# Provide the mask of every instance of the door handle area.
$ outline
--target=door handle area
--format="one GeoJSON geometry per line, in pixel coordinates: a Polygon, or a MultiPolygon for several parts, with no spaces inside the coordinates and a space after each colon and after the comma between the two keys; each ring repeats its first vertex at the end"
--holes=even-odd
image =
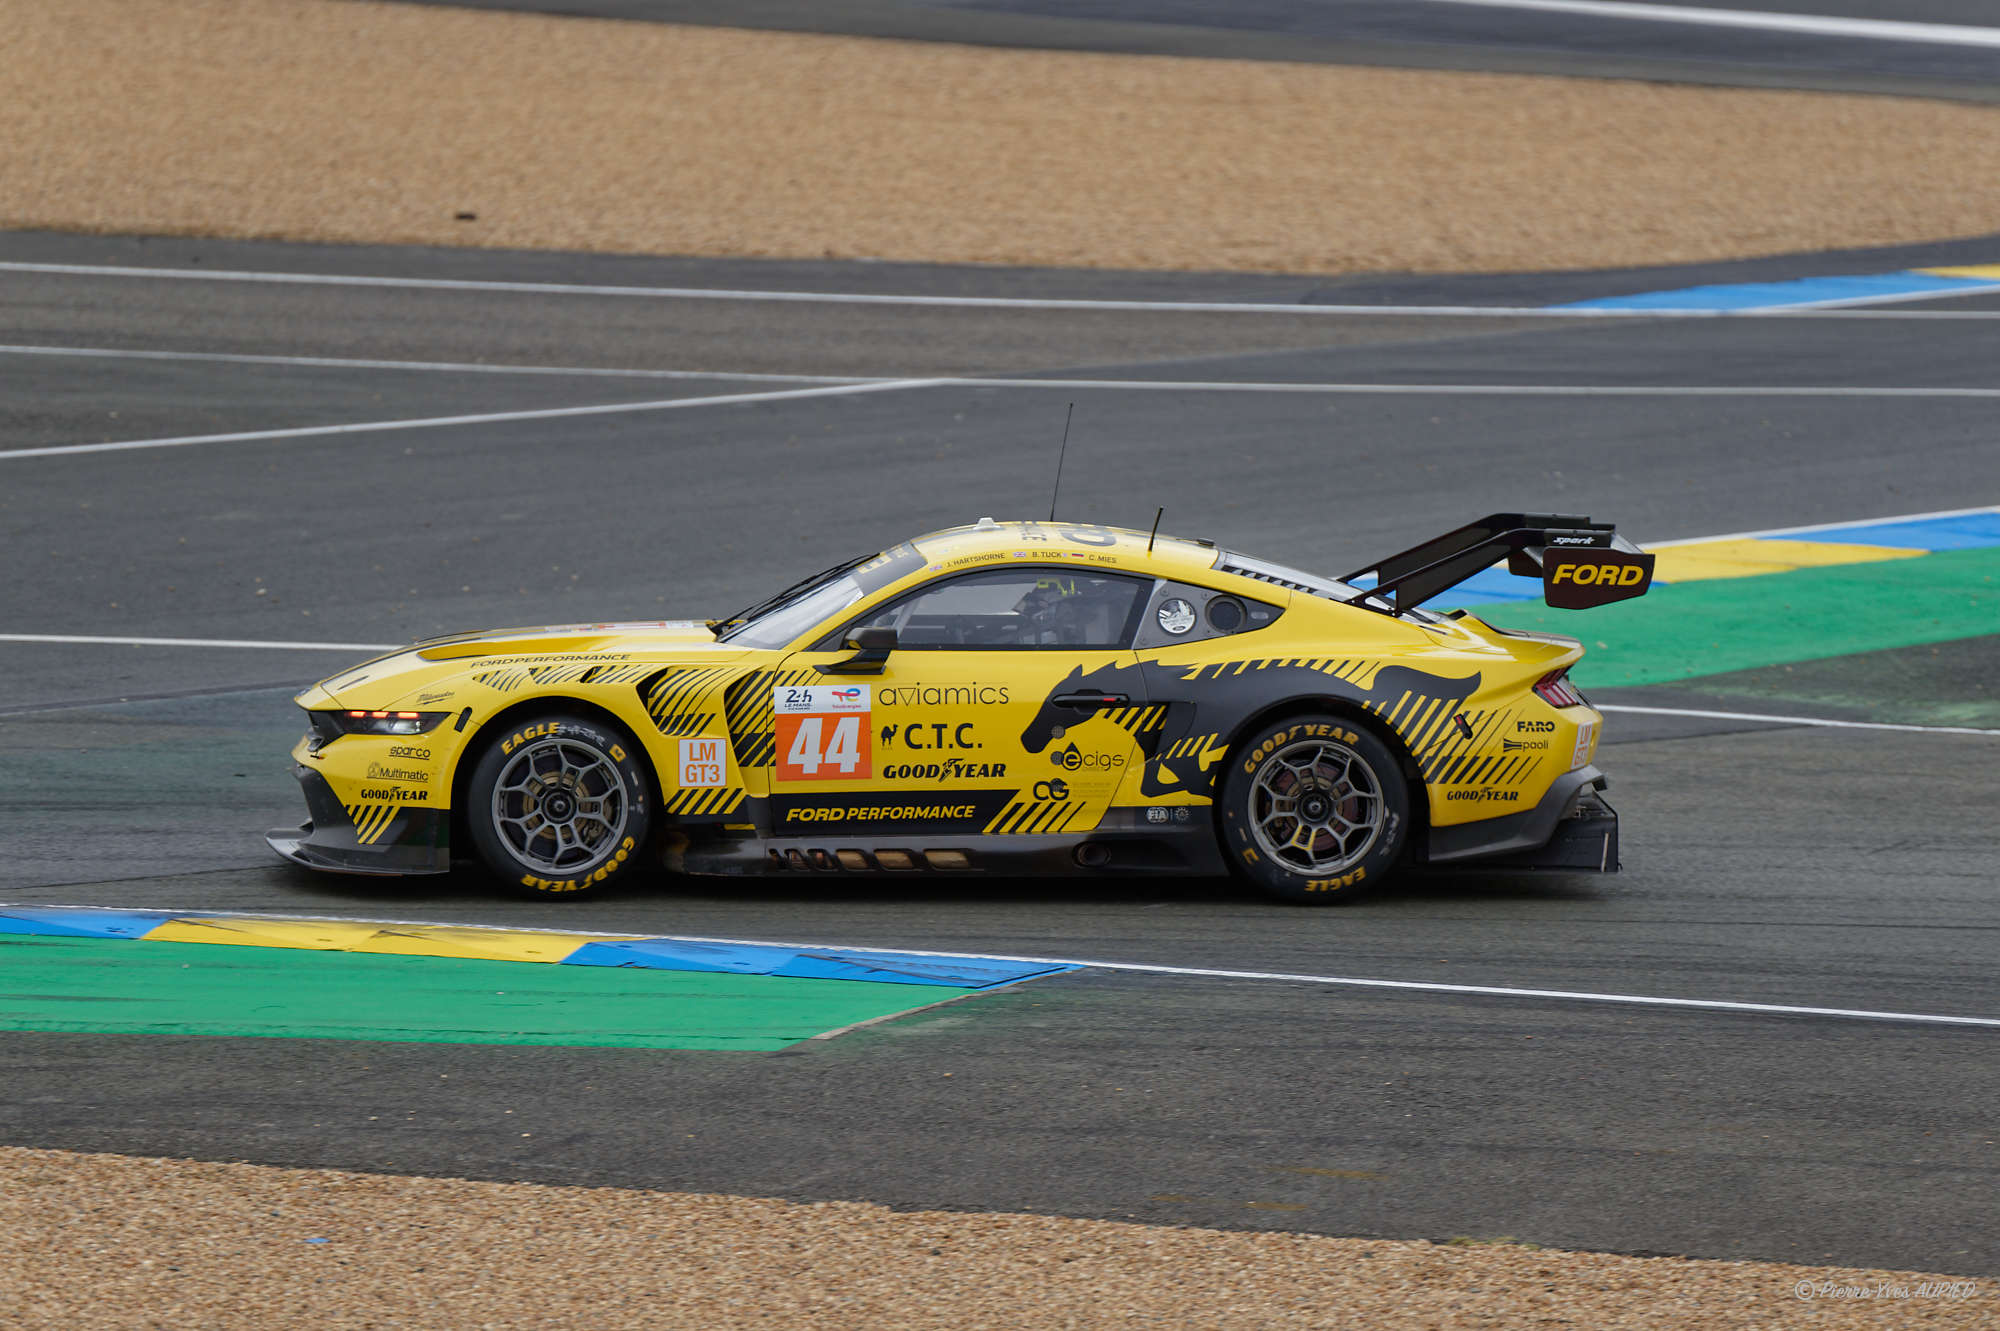
{"type": "Polygon", "coordinates": [[[1107,693],[1099,691],[1065,693],[1054,697],[1050,701],[1056,706],[1086,711],[1102,710],[1130,706],[1128,695],[1107,693]]]}

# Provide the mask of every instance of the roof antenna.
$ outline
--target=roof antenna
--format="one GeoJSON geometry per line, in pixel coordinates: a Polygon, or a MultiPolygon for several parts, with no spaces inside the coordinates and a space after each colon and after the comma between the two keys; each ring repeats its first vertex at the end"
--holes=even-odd
{"type": "Polygon", "coordinates": [[[1050,522],[1055,523],[1056,499],[1059,492],[1061,472],[1066,451],[1067,438],[1075,404],[1071,402],[1066,413],[1062,443],[1051,501],[1050,522]]]}
{"type": "Polygon", "coordinates": [[[1156,512],[1156,518],[1149,539],[1147,550],[1148,557],[1153,553],[1154,542],[1157,536],[1157,532],[1164,513],[1164,507],[1160,506],[1156,512]]]}

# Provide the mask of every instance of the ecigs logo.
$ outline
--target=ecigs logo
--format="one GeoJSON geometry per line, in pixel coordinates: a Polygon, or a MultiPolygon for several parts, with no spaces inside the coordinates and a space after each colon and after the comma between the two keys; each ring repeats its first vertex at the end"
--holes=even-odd
{"type": "Polygon", "coordinates": [[[1126,766],[1126,756],[1118,753],[1085,753],[1079,750],[1075,743],[1071,742],[1066,748],[1052,751],[1050,756],[1052,764],[1070,771],[1087,770],[1110,771],[1126,766]]]}

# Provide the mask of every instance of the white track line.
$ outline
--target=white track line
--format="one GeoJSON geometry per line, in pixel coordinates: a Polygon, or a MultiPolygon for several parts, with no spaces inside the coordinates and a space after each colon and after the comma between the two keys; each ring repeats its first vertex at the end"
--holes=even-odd
{"type": "Polygon", "coordinates": [[[1550,12],[1581,16],[1785,32],[1846,38],[2000,48],[2000,29],[1962,25],[1912,22],[1622,2],[1615,0],[1430,0],[1472,7],[1550,12]]]}
{"type": "Polygon", "coordinates": [[[1048,388],[1083,391],[1229,392],[1267,394],[1515,396],[1530,397],[1576,397],[1906,398],[1981,399],[2000,398],[2000,387],[1900,387],[1849,385],[1801,386],[1586,385],[1422,383],[1298,383],[1279,381],[1217,381],[1125,380],[981,377],[943,377],[924,381],[928,385],[958,387],[1048,388]]]}
{"type": "Polygon", "coordinates": [[[216,443],[249,442],[658,411],[938,387],[1053,389],[1069,391],[1110,391],[1403,396],[1789,398],[2000,399],[2000,388],[1956,387],[1916,388],[1853,386],[1709,386],[1325,383],[942,377],[840,381],[830,385],[790,390],[437,417],[1,450],[0,462],[30,458],[115,452],[216,443]]]}
{"type": "Polygon", "coordinates": [[[295,367],[382,369],[429,372],[629,378],[675,380],[713,380],[813,384],[858,384],[908,376],[843,376],[680,370],[408,361],[249,354],[0,344],[0,354],[61,357],[206,362],[295,367]]]}
{"type": "Polygon", "coordinates": [[[1641,542],[1644,549],[1649,550],[1725,541],[1769,538],[1805,534],[1857,527],[1919,522],[1937,519],[2000,513],[2000,506],[1988,505],[1958,509],[1874,518],[1842,521],[1660,541],[1641,542]]]}
{"type": "MultiPolygon", "coordinates": [[[[2000,1018],[1581,991],[1380,979],[1307,973],[1181,966],[1093,959],[721,937],[642,934],[645,940],[775,948],[806,952],[847,952],[966,961],[988,961],[1194,978],[1311,984],[1452,995],[1524,998],[1685,1010],[1730,1012],[1761,1015],[1807,1016],[2000,1029],[2000,1018]]],[[[187,917],[473,929],[502,933],[519,932],[517,927],[430,921],[219,910],[167,910],[171,915],[187,917]]],[[[45,902],[0,903],[0,910],[80,910],[112,913],[157,912],[164,908],[80,906],[45,902]]],[[[581,939],[632,939],[635,934],[572,930],[536,930],[581,939]]]]}
{"type": "Polygon", "coordinates": [[[876,380],[791,390],[544,409],[306,427],[44,447],[0,451],[0,462],[29,458],[89,454],[216,443],[279,440],[429,428],[608,415],[846,395],[932,386],[937,380],[876,380]]]}
{"type": "Polygon", "coordinates": [[[0,643],[122,645],[149,647],[182,647],[354,652],[358,651],[381,652],[400,650],[412,644],[382,644],[140,637],[0,633],[0,643]]]}
{"type": "Polygon", "coordinates": [[[1806,308],[1708,309],[1567,308],[1435,305],[1360,305],[1124,300],[1048,299],[603,285],[220,270],[200,271],[129,266],[0,262],[0,270],[64,275],[553,295],[580,295],[629,298],[883,306],[1163,313],[1275,314],[1377,317],[1438,317],[1556,319],[1795,319],[2000,320],[2000,310],[1945,310],[1806,308]]]}
{"type": "Polygon", "coordinates": [[[1993,294],[2000,291],[2000,283],[1887,293],[1867,296],[1845,297],[1786,303],[1762,307],[1776,312],[1799,312],[1821,310],[1852,310],[1875,306],[1895,305],[1929,300],[1993,294]]]}
{"type": "MultiPolygon", "coordinates": [[[[1600,712],[1640,714],[1774,723],[1808,727],[1945,734],[1959,734],[2000,738],[2000,730],[1965,727],[1860,722],[1834,719],[1708,710],[1592,703],[1600,712]]],[[[1690,687],[1698,688],[1698,680],[1688,681],[1690,687]]]]}

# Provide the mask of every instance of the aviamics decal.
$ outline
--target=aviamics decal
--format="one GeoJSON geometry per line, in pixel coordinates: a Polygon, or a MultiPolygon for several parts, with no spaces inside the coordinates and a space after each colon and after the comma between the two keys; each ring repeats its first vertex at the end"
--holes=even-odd
{"type": "Polygon", "coordinates": [[[950,706],[1005,705],[1010,702],[1009,686],[969,682],[962,684],[935,685],[919,684],[877,686],[875,690],[877,702],[883,706],[950,706]]]}

